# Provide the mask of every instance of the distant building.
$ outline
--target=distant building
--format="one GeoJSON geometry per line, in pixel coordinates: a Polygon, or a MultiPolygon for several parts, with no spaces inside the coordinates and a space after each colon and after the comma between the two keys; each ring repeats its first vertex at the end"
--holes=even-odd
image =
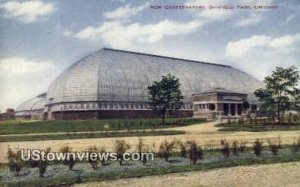
{"type": "Polygon", "coordinates": [[[15,115],[15,113],[14,109],[10,108],[7,108],[5,113],[0,113],[0,120],[10,120],[15,118],[14,113],[15,115]]]}
{"type": "Polygon", "coordinates": [[[192,95],[205,92],[207,90],[219,87],[239,93],[247,94],[247,100],[251,103],[255,103],[256,99],[253,94],[256,89],[262,87],[263,83],[246,73],[230,66],[197,61],[127,51],[110,49],[104,48],[78,61],[63,72],[52,82],[44,98],[36,97],[26,102],[17,109],[16,116],[20,117],[31,118],[34,116],[44,117],[47,119],[85,119],[94,118],[98,119],[107,118],[145,118],[158,116],[158,114],[152,111],[149,104],[148,86],[152,85],[154,81],[160,80],[163,75],[171,74],[178,78],[181,84],[181,90],[184,97],[182,108],[178,111],[174,117],[193,117],[193,108],[192,95]]]}
{"type": "Polygon", "coordinates": [[[46,93],[43,93],[33,98],[28,100],[23,103],[16,109],[15,116],[16,119],[32,119],[41,120],[45,118],[44,113],[44,111],[46,103],[46,93]]]}
{"type": "Polygon", "coordinates": [[[192,98],[193,102],[194,113],[194,117],[202,118],[206,118],[213,117],[212,115],[235,116],[239,116],[243,114],[245,114],[245,108],[243,107],[243,103],[247,102],[247,94],[242,93],[238,93],[233,91],[226,90],[222,88],[215,88],[210,90],[200,93],[202,94],[193,94],[192,98]]]}

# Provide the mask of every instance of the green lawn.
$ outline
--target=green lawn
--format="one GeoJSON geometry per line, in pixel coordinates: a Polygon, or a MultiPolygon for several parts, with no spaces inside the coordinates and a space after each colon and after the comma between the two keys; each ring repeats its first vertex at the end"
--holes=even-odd
{"type": "Polygon", "coordinates": [[[95,138],[121,137],[143,136],[151,136],[170,135],[183,134],[186,132],[182,131],[173,130],[169,130],[141,131],[132,131],[134,130],[127,132],[97,132],[77,133],[57,134],[51,134],[35,135],[17,136],[19,135],[5,136],[0,137],[0,142],[8,142],[29,141],[34,141],[49,140],[53,140],[74,139],[95,138]]]}
{"type": "Polygon", "coordinates": [[[250,124],[246,124],[230,123],[228,124],[220,124],[216,125],[216,127],[220,127],[222,128],[218,130],[221,131],[247,131],[253,132],[272,131],[291,131],[300,130],[300,123],[290,124],[250,124]]]}
{"type": "Polygon", "coordinates": [[[99,120],[76,120],[54,121],[47,121],[25,122],[14,122],[4,123],[0,125],[0,135],[7,134],[16,134],[39,133],[64,132],[82,132],[93,131],[116,130],[125,130],[159,128],[164,128],[202,123],[206,121],[202,119],[184,118],[167,118],[164,126],[160,125],[161,119],[121,119],[99,120]]]}

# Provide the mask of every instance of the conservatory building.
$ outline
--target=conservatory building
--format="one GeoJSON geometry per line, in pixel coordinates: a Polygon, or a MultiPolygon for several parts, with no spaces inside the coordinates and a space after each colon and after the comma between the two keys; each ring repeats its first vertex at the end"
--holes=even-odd
{"type": "MultiPolygon", "coordinates": [[[[134,52],[104,48],[83,58],[61,73],[50,85],[47,91],[43,108],[43,115],[47,119],[87,119],[92,118],[96,119],[109,118],[144,118],[157,117],[158,113],[151,110],[149,103],[148,86],[152,85],[154,81],[159,81],[163,75],[171,74],[178,78],[181,84],[180,88],[183,95],[183,104],[180,110],[175,113],[174,117],[193,117],[193,101],[198,102],[198,104],[205,104],[203,99],[193,94],[200,94],[212,89],[221,87],[227,90],[231,90],[235,93],[244,93],[240,95],[221,96],[223,100],[231,101],[230,105],[221,105],[221,100],[215,100],[219,111],[222,107],[229,113],[235,112],[239,113],[240,103],[246,99],[251,103],[256,101],[253,92],[258,88],[263,86],[262,82],[244,72],[227,65],[217,64],[199,61],[134,52]],[[234,109],[232,103],[235,103],[234,109]],[[239,101],[237,97],[241,97],[239,101]]],[[[215,96],[207,96],[210,103],[215,96]]]]}

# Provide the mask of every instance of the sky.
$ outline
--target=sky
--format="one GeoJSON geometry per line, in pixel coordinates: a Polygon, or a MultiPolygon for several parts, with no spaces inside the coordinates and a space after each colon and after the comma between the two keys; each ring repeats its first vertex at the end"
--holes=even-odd
{"type": "Polygon", "coordinates": [[[99,50],[104,47],[175,57],[228,65],[246,72],[260,80],[272,72],[276,66],[287,67],[295,64],[300,71],[300,10],[300,0],[158,0],[29,0],[24,1],[12,0],[0,0],[0,109],[2,113],[7,108],[15,108],[23,102],[47,90],[51,82],[62,72],[71,65],[87,55],[99,50]],[[205,6],[207,9],[166,9],[165,6],[169,7],[178,5],[195,6],[205,6]],[[233,9],[212,9],[208,7],[220,5],[235,8],[233,9]],[[255,6],[273,6],[273,8],[255,9],[255,6]],[[242,9],[237,6],[250,6],[252,9],[242,9]],[[161,9],[154,8],[162,5],[161,9]]]}

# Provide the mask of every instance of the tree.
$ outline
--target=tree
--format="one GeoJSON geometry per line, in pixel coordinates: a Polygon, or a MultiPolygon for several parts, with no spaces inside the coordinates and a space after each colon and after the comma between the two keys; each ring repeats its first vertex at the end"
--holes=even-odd
{"type": "Polygon", "coordinates": [[[189,154],[190,162],[191,164],[192,162],[194,166],[196,164],[198,159],[202,159],[203,157],[203,151],[201,147],[197,145],[198,144],[194,141],[193,140],[190,144],[189,154]]]}
{"type": "Polygon", "coordinates": [[[214,109],[215,111],[216,106],[215,108],[215,104],[209,104],[209,110],[213,111],[214,109]]]}
{"type": "Polygon", "coordinates": [[[117,157],[120,164],[121,165],[123,165],[123,157],[127,150],[130,149],[130,145],[125,142],[125,140],[116,140],[114,146],[115,153],[117,153],[117,157]]]}
{"type": "Polygon", "coordinates": [[[296,88],[294,92],[292,94],[292,109],[298,112],[299,114],[300,112],[300,89],[296,88]]]}
{"type": "Polygon", "coordinates": [[[250,108],[250,105],[248,101],[244,101],[242,104],[244,110],[246,110],[250,108]]]}
{"type": "Polygon", "coordinates": [[[294,65],[288,68],[276,67],[276,70],[272,72],[270,76],[265,77],[264,82],[266,86],[255,91],[255,95],[259,98],[259,101],[263,102],[262,107],[264,110],[271,111],[277,111],[278,123],[280,123],[282,114],[283,115],[286,110],[292,109],[292,98],[295,93],[297,89],[296,87],[299,81],[300,77],[298,70],[294,65]]]}
{"type": "Polygon", "coordinates": [[[165,161],[168,162],[169,157],[171,157],[173,150],[175,147],[175,143],[177,142],[173,141],[169,142],[166,140],[165,140],[160,144],[159,149],[159,156],[165,158],[165,161]]]}
{"type": "Polygon", "coordinates": [[[179,79],[178,79],[173,76],[169,74],[167,75],[162,77],[161,81],[154,81],[153,85],[152,85],[148,87],[150,97],[150,104],[153,111],[157,111],[160,113],[162,120],[162,125],[164,125],[165,118],[167,111],[171,114],[173,113],[180,108],[182,104],[181,100],[183,99],[182,92],[181,94],[179,79]]]}

